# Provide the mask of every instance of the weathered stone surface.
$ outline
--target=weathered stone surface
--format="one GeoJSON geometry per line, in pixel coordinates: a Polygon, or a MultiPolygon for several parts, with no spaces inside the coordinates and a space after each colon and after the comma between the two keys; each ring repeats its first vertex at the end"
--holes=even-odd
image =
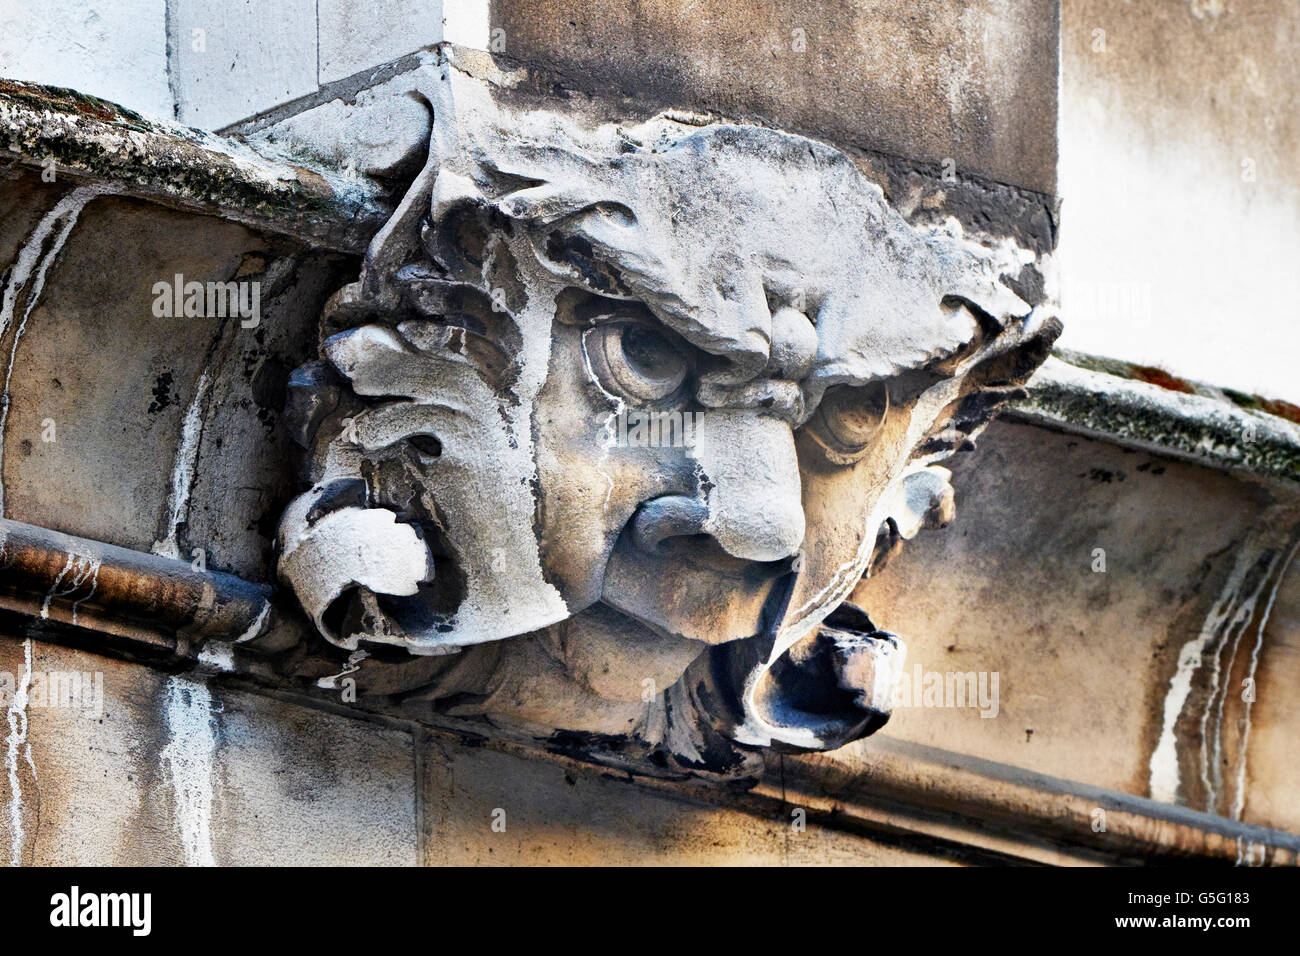
{"type": "Polygon", "coordinates": [[[234,141],[162,121],[153,121],[116,105],[72,90],[0,80],[0,146],[15,162],[40,169],[44,182],[50,177],[112,184],[116,191],[187,210],[215,214],[273,232],[305,237],[329,248],[359,252],[387,215],[378,185],[358,177],[273,161],[234,141]]]}
{"type": "Polygon", "coordinates": [[[942,855],[955,845],[985,851],[972,859],[976,862],[1006,862],[1013,859],[1051,865],[1216,863],[1222,865],[1296,865],[1300,858],[1300,836],[1059,777],[1038,773],[966,753],[877,735],[870,741],[828,753],[783,757],[753,793],[807,808],[810,820],[828,812],[843,830],[875,823],[909,833],[908,844],[918,846],[931,837],[930,851],[942,855]]]}
{"type": "Polygon", "coordinates": [[[3,453],[6,517],[138,550],[164,548],[188,561],[201,549],[205,564],[265,581],[270,575],[275,519],[293,491],[292,444],[279,428],[288,371],[311,354],[316,310],[339,280],[332,257],[254,233],[237,224],[175,212],[112,195],[71,192],[44,213],[48,237],[26,237],[32,273],[19,295],[17,274],[10,278],[2,344],[7,385],[3,453]],[[173,287],[178,273],[185,282],[238,281],[257,284],[258,322],[233,317],[158,316],[156,283],[173,287]]]}
{"type": "Polygon", "coordinates": [[[818,825],[817,819],[800,824],[796,806],[768,805],[757,813],[731,806],[692,801],[688,793],[648,791],[587,769],[562,766],[489,750],[462,748],[438,739],[429,739],[424,746],[421,799],[423,807],[422,862],[428,865],[943,865],[949,860],[881,837],[881,842],[818,825]]]}
{"type": "Polygon", "coordinates": [[[1036,257],[1012,246],[980,247],[952,223],[941,229],[909,226],[847,156],[811,140],[762,128],[661,116],[638,125],[582,126],[551,110],[503,105],[489,85],[448,62],[424,75],[434,119],[428,164],[369,250],[360,280],[335,296],[322,321],[322,358],[296,375],[301,407],[317,409],[299,430],[308,441],[312,489],[290,505],[282,525],[281,574],[325,637],[352,652],[390,645],[421,655],[455,655],[425,700],[478,698],[481,712],[558,730],[635,736],[703,769],[736,769],[718,730],[744,745],[837,746],[883,723],[895,638],[878,633],[865,613],[847,611],[822,633],[816,631],[869,567],[880,529],[905,538],[952,517],[945,472],[930,466],[968,442],[1041,359],[1058,329],[1049,309],[1034,310],[1009,285],[1036,257]],[[683,672],[657,668],[605,698],[567,672],[576,664],[565,648],[605,640],[604,656],[619,656],[629,633],[640,633],[683,672]],[[672,416],[680,435],[637,437],[651,416],[672,416]],[[458,651],[502,639],[521,639],[473,656],[458,651]]]}
{"type": "Polygon", "coordinates": [[[431,118],[428,106],[418,94],[424,64],[437,62],[438,53],[422,52],[402,60],[391,77],[367,77],[364,89],[343,90],[320,103],[286,116],[272,116],[238,127],[251,144],[267,153],[303,157],[339,169],[376,177],[410,179],[425,159],[431,118]]]}
{"type": "Polygon", "coordinates": [[[226,689],[205,679],[174,676],[33,640],[4,638],[0,643],[0,672],[12,679],[2,710],[26,730],[22,744],[4,727],[8,771],[0,777],[0,803],[5,813],[0,838],[5,860],[47,865],[282,864],[390,865],[415,863],[414,753],[409,733],[281,703],[264,696],[226,689]],[[16,686],[26,678],[30,691],[56,675],[87,674],[92,690],[79,697],[29,697],[14,719],[16,686]]]}
{"type": "Polygon", "coordinates": [[[955,462],[954,481],[962,519],[942,533],[920,534],[880,576],[863,582],[854,598],[880,611],[880,625],[911,635],[901,675],[908,703],[897,699],[887,735],[1143,797],[1149,796],[1257,824],[1295,831],[1300,819],[1282,800],[1298,757],[1295,736],[1281,731],[1294,717],[1293,695],[1281,688],[1296,678],[1294,606],[1300,579],[1290,561],[1300,530],[1294,493],[1235,480],[1230,476],[1146,452],[1015,424],[996,423],[984,434],[978,451],[955,462]]]}
{"type": "Polygon", "coordinates": [[[1011,406],[1011,413],[1021,419],[1064,427],[1068,430],[1120,440],[1129,445],[1282,481],[1293,486],[1300,485],[1300,422],[1271,413],[1265,409],[1286,405],[1175,378],[1157,369],[1146,368],[1160,384],[1133,377],[1133,368],[1065,352],[1048,360],[1029,383],[1028,395],[1011,406]],[[1113,375],[1097,369],[1117,365],[1124,375],[1113,375]]]}
{"type": "Polygon", "coordinates": [[[175,454],[187,407],[193,401],[203,359],[221,325],[183,319],[163,320],[151,315],[151,278],[181,273],[193,277],[229,277],[237,272],[245,258],[266,255],[266,244],[240,226],[215,222],[204,245],[193,244],[195,219],[108,196],[89,199],[55,263],[51,262],[40,297],[24,320],[7,328],[6,352],[14,355],[4,457],[6,487],[14,490],[4,503],[8,517],[145,551],[161,536],[166,517],[158,506],[166,502],[175,454]],[[97,358],[114,353],[112,366],[103,366],[97,358]],[[126,340],[141,346],[131,351],[118,348],[126,340]],[[153,410],[141,416],[131,406],[153,410]],[[105,415],[100,409],[117,409],[117,415],[105,415]],[[126,235],[145,240],[125,243],[126,235]],[[104,427],[116,418],[117,428],[104,427]]]}
{"type": "Polygon", "coordinates": [[[759,118],[786,129],[938,164],[950,159],[957,170],[1051,194],[1055,188],[1058,5],[1042,0],[1012,5],[977,0],[941,5],[836,2],[811,5],[791,0],[715,0],[687,5],[665,0],[634,4],[613,0],[576,5],[555,0],[493,0],[492,27],[504,30],[505,57],[563,73],[565,86],[580,92],[607,90],[667,107],[720,111],[724,115],[759,118]]]}

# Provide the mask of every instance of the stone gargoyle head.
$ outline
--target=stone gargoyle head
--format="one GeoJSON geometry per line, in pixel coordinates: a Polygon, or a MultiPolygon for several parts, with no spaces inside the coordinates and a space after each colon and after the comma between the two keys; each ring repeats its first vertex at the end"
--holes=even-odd
{"type": "Polygon", "coordinates": [[[940,460],[962,447],[1041,361],[1060,328],[1007,287],[1025,262],[966,240],[958,227],[911,227],[844,153],[809,139],[765,128],[661,116],[635,126],[588,124],[540,107],[507,108],[487,85],[448,66],[426,91],[433,114],[428,162],[369,249],[359,279],[333,297],[322,320],[321,359],[296,371],[290,392],[312,486],[289,506],[281,526],[281,575],[329,642],[391,661],[396,650],[421,676],[407,692],[441,713],[643,743],[688,768],[731,772],[762,746],[826,750],[870,733],[886,720],[898,641],[845,600],[877,556],[921,526],[949,520],[953,501],[940,460]]]}

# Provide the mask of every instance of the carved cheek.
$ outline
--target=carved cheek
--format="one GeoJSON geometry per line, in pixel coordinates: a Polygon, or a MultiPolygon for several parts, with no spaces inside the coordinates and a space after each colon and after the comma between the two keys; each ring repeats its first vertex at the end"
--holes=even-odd
{"type": "Polygon", "coordinates": [[[618,447],[617,403],[600,390],[584,359],[581,343],[582,328],[556,322],[548,374],[535,402],[532,428],[537,462],[537,517],[543,570],[576,613],[599,598],[605,564],[618,536],[638,504],[655,487],[656,469],[644,450],[618,447]]]}
{"type": "Polygon", "coordinates": [[[871,553],[876,532],[872,517],[882,491],[899,464],[894,442],[883,442],[864,458],[850,465],[833,465],[827,462],[823,447],[807,432],[800,432],[797,441],[801,470],[803,505],[806,521],[805,539],[801,551],[801,572],[790,602],[787,624],[804,615],[811,615],[843,598],[846,591],[856,584],[864,568],[859,567],[871,553]]]}

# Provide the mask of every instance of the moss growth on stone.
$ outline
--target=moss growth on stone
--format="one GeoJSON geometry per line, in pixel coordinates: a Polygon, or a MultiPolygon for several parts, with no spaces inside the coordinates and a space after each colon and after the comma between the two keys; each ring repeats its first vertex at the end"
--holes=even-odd
{"type": "Polygon", "coordinates": [[[1029,397],[1015,404],[1013,408],[1035,419],[1047,419],[1061,425],[1127,443],[1133,443],[1224,467],[1235,468],[1300,484],[1300,443],[1289,428],[1272,427],[1261,412],[1241,412],[1224,402],[1222,414],[1183,414],[1172,408],[1135,396],[1118,396],[1052,381],[1032,383],[1029,397]]]}

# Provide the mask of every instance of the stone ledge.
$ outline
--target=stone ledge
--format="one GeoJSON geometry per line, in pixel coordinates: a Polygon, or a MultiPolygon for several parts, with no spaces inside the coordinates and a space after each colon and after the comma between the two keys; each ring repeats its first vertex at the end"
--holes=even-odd
{"type": "Polygon", "coordinates": [[[185,210],[222,216],[271,233],[293,235],[326,248],[360,253],[390,213],[378,186],[360,177],[348,177],[331,170],[273,161],[234,141],[177,125],[160,123],[103,100],[67,89],[0,79],[0,153],[8,153],[13,161],[40,168],[51,162],[56,176],[111,180],[138,197],[185,210]]]}
{"type": "Polygon", "coordinates": [[[1140,369],[1133,365],[1059,351],[1029,380],[1029,396],[1009,407],[1006,415],[1030,423],[1057,427],[1120,444],[1171,455],[1205,465],[1240,471],[1300,486],[1300,425],[1264,410],[1262,401],[1249,396],[1236,397],[1215,387],[1190,383],[1166,375],[1167,383],[1158,384],[1111,372],[1140,369]]]}

